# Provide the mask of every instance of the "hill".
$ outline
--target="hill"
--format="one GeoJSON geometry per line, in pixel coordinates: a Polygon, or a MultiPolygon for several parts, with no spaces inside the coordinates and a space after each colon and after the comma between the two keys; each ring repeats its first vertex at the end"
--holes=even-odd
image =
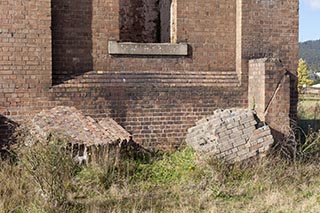
{"type": "Polygon", "coordinates": [[[300,50],[299,51],[299,57],[303,59],[308,63],[310,70],[312,70],[314,72],[319,72],[320,70],[320,40],[316,40],[312,41],[308,41],[299,43],[300,50]]]}

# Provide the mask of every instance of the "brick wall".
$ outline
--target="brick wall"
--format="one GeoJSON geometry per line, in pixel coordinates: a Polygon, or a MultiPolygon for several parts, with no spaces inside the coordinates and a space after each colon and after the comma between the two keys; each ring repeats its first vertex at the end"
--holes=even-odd
{"type": "Polygon", "coordinates": [[[271,58],[263,58],[261,59],[253,59],[249,61],[249,78],[248,95],[249,107],[255,109],[259,118],[270,126],[274,132],[277,132],[276,139],[282,139],[277,135],[283,134],[287,134],[290,126],[290,76],[283,66],[279,59],[271,58]]]}
{"type": "Polygon", "coordinates": [[[245,0],[247,1],[242,0],[242,43],[243,41],[242,50],[242,57],[246,59],[270,57],[276,58],[280,58],[284,66],[291,72],[295,74],[296,72],[298,53],[298,12],[299,6],[298,1],[294,0],[245,0]]]}
{"type": "Polygon", "coordinates": [[[298,95],[297,90],[297,73],[296,75],[298,59],[298,26],[299,16],[298,12],[299,8],[299,1],[295,0],[275,0],[271,1],[267,0],[238,0],[242,2],[238,9],[241,10],[242,16],[241,21],[241,32],[241,36],[237,36],[241,41],[241,58],[248,62],[248,59],[271,57],[280,59],[283,65],[291,74],[290,80],[291,100],[290,117],[296,120],[298,95]]]}
{"type": "MultiPolygon", "coordinates": [[[[60,70],[53,70],[57,79],[68,80],[63,84],[58,85],[53,88],[54,99],[63,104],[70,104],[78,107],[91,116],[98,118],[109,115],[131,132],[137,141],[149,145],[165,146],[181,144],[185,136],[187,128],[191,127],[194,121],[208,114],[217,108],[231,106],[244,108],[247,104],[245,86],[239,87],[239,83],[235,70],[235,9],[235,0],[230,0],[222,2],[205,0],[200,3],[177,1],[177,42],[188,42],[190,48],[190,57],[150,57],[110,56],[107,51],[107,40],[139,41],[132,38],[124,39],[120,36],[127,35],[132,29],[121,28],[128,21],[127,25],[133,27],[136,34],[129,34],[136,38],[143,38],[143,34],[154,37],[150,29],[154,29],[153,21],[158,15],[156,10],[149,14],[149,27],[141,27],[146,25],[145,17],[136,25],[131,24],[140,17],[132,10],[133,4],[141,4],[145,1],[101,1],[93,0],[91,29],[92,33],[92,45],[91,53],[93,64],[93,71],[84,70],[82,66],[74,66],[75,70],[68,69],[68,64],[58,64],[66,67],[60,70]],[[133,19],[123,19],[118,16],[125,12],[134,17],[133,19]],[[79,77],[71,76],[70,73],[82,73],[79,77]]],[[[63,44],[60,48],[65,52],[69,51],[69,46],[63,44]]],[[[148,1],[151,8],[155,7],[155,1],[148,1]]],[[[68,28],[70,20],[66,19],[64,25],[68,28]]],[[[57,28],[57,33],[65,33],[57,28]]],[[[52,23],[59,17],[53,17],[52,23]]],[[[53,64],[57,62],[53,55],[53,64]]],[[[69,63],[72,64],[72,60],[68,59],[69,63]]],[[[66,58],[61,53],[61,58],[66,58]]],[[[167,9],[167,5],[161,5],[167,9]]],[[[52,52],[55,52],[55,45],[52,52]]]]}
{"type": "Polygon", "coordinates": [[[161,31],[160,24],[160,8],[158,0],[119,0],[119,4],[120,10],[119,15],[120,41],[137,42],[150,42],[148,43],[156,42],[160,42],[160,36],[161,31]]]}
{"type": "Polygon", "coordinates": [[[49,87],[51,86],[51,38],[50,23],[51,19],[50,12],[50,0],[32,0],[28,1],[20,0],[2,0],[0,3],[0,121],[1,134],[0,137],[0,144],[6,138],[1,135],[5,134],[7,127],[5,127],[7,121],[13,122],[10,118],[17,120],[22,120],[33,112],[39,110],[49,104],[45,101],[49,87]]]}
{"type": "Polygon", "coordinates": [[[44,97],[51,83],[51,56],[50,7],[50,2],[45,0],[39,1],[7,1],[5,0],[0,2],[0,20],[1,22],[0,35],[0,110],[1,114],[18,117],[22,117],[26,116],[28,111],[34,107],[41,107],[40,99],[44,97]]]}
{"type": "MultiPolygon", "coordinates": [[[[76,55],[81,53],[83,45],[77,46],[71,46],[63,43],[59,46],[53,45],[53,53],[58,52],[63,53],[58,56],[53,55],[53,60],[54,74],[55,78],[64,80],[72,78],[71,74],[82,74],[90,70],[91,67],[81,66],[89,62],[82,61],[86,58],[91,58],[93,63],[92,70],[98,70],[110,72],[117,72],[117,75],[111,78],[122,78],[129,73],[134,73],[138,76],[149,74],[156,75],[158,81],[165,82],[168,80],[167,75],[176,74],[192,74],[196,77],[201,78],[212,78],[215,74],[219,75],[222,72],[226,72],[226,75],[235,73],[235,0],[219,1],[204,0],[197,3],[190,1],[178,1],[177,22],[177,42],[187,42],[190,46],[190,57],[113,57],[108,54],[108,40],[120,40],[119,17],[119,1],[109,0],[101,1],[95,0],[91,0],[92,6],[92,11],[87,12],[92,14],[91,29],[87,28],[87,32],[91,31],[91,36],[79,40],[85,45],[91,42],[92,48],[88,47],[87,51],[88,57],[76,55]],[[75,64],[73,58],[79,58],[74,60],[79,64],[75,64]],[[64,64],[59,62],[64,59],[64,64]]],[[[65,26],[65,30],[55,29],[53,35],[58,34],[63,38],[68,36],[69,32],[73,29],[68,29],[70,25],[74,25],[74,21],[63,15],[63,26],[65,26]]],[[[60,25],[61,18],[54,16],[52,21],[53,26],[60,25]]],[[[69,3],[62,3],[72,5],[79,4],[74,0],[70,0],[69,3]]],[[[185,80],[185,76],[181,75],[177,80],[185,80]]],[[[61,12],[68,14],[72,13],[66,10],[61,12]]],[[[84,13],[80,11],[76,13],[80,15],[84,13]]],[[[69,11],[73,8],[67,7],[69,11]]],[[[75,28],[84,29],[76,26],[75,28]]],[[[82,19],[86,19],[85,15],[82,19]]]]}
{"type": "Polygon", "coordinates": [[[180,145],[184,140],[188,128],[194,125],[195,121],[207,115],[209,115],[216,109],[220,107],[224,108],[231,107],[244,107],[246,104],[246,90],[237,88],[229,87],[184,87],[175,88],[171,87],[154,87],[146,85],[142,87],[106,86],[98,86],[78,87],[76,83],[67,87],[60,86],[54,88],[57,99],[63,103],[68,104],[72,101],[72,104],[87,114],[99,120],[107,115],[114,119],[128,131],[133,134],[134,139],[139,142],[149,146],[167,147],[174,147],[180,145]]]}
{"type": "MultiPolygon", "coordinates": [[[[20,121],[43,109],[58,105],[74,105],[88,114],[98,118],[108,115],[114,118],[143,143],[161,145],[182,143],[187,128],[193,125],[194,121],[211,113],[215,108],[236,107],[246,107],[248,102],[246,77],[239,81],[237,73],[236,54],[240,49],[240,59],[246,62],[251,58],[271,53],[281,59],[285,67],[295,74],[298,45],[297,1],[281,0],[272,1],[208,0],[195,1],[177,0],[176,23],[176,42],[188,42],[190,54],[186,57],[142,56],[112,56],[108,54],[108,40],[121,40],[121,20],[122,8],[132,8],[126,0],[71,0],[67,1],[49,0],[12,1],[4,0],[0,3],[0,63],[0,104],[1,114],[14,121],[20,121]],[[236,17],[240,6],[243,16],[236,17]],[[52,79],[54,87],[50,89],[52,79]],[[239,19],[241,22],[239,34],[239,19]]],[[[149,15],[145,16],[142,33],[154,38],[155,21],[154,1],[137,0],[132,3],[148,2],[149,7],[144,9],[149,15]]],[[[291,106],[295,105],[295,96],[293,92],[291,106]]],[[[244,62],[244,76],[249,75],[244,62]]]]}

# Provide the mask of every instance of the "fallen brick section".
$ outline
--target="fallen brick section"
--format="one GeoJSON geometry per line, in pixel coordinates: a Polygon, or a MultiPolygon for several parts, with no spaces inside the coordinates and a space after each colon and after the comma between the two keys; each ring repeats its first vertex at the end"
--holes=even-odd
{"type": "Polygon", "coordinates": [[[44,110],[37,114],[31,121],[31,130],[33,135],[39,140],[48,138],[50,134],[58,134],[59,137],[68,139],[69,142],[89,145],[108,144],[113,143],[117,141],[130,140],[130,134],[126,132],[123,128],[110,118],[107,118],[100,121],[100,124],[92,118],[81,113],[80,111],[73,107],[68,107],[60,106],[49,110],[44,110]]]}
{"type": "Polygon", "coordinates": [[[126,140],[129,141],[131,136],[127,131],[123,128],[115,121],[111,118],[103,118],[99,123],[100,126],[104,129],[111,139],[111,141],[115,141],[120,139],[122,141],[126,140]]]}
{"type": "Polygon", "coordinates": [[[229,162],[241,161],[258,155],[264,153],[269,149],[271,144],[273,144],[274,140],[269,127],[264,125],[258,128],[255,126],[262,125],[255,120],[255,115],[254,111],[246,109],[232,109],[222,110],[220,109],[215,111],[213,115],[206,118],[202,119],[196,123],[196,126],[189,129],[186,140],[188,145],[192,147],[203,156],[215,157],[223,159],[229,162]]]}
{"type": "Polygon", "coordinates": [[[139,154],[144,154],[148,151],[133,141],[131,135],[112,119],[110,118],[105,118],[98,122],[89,116],[85,116],[82,112],[73,107],[58,106],[49,110],[44,110],[37,114],[31,120],[20,127],[20,131],[25,131],[27,136],[23,138],[23,143],[26,145],[32,145],[37,142],[49,142],[51,137],[53,139],[66,142],[66,154],[72,155],[73,159],[81,164],[91,162],[107,162],[117,164],[121,157],[127,155],[127,150],[133,150],[139,154]]]}

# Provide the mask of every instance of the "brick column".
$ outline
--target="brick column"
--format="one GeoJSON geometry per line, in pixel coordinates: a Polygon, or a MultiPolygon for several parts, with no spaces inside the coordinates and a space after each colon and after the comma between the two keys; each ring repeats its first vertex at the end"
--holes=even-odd
{"type": "Polygon", "coordinates": [[[280,60],[272,58],[263,58],[261,59],[254,59],[249,61],[249,78],[248,97],[249,107],[255,109],[259,118],[264,121],[272,128],[274,132],[282,134],[288,134],[288,130],[290,126],[290,77],[289,73],[285,70],[280,61],[280,60]]]}

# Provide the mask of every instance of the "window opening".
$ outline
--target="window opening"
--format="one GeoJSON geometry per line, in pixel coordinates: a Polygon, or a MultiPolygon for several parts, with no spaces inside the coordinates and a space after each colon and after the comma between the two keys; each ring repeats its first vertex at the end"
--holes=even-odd
{"type": "Polygon", "coordinates": [[[120,40],[122,42],[152,43],[176,43],[176,0],[119,0],[119,7],[120,5],[119,16],[120,40]]]}

